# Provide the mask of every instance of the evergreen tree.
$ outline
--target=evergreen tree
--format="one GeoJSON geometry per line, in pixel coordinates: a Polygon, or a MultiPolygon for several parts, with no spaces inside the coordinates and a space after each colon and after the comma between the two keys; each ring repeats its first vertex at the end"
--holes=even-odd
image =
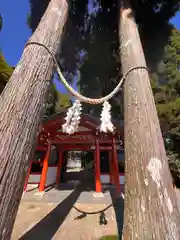
{"type": "MultiPolygon", "coordinates": [[[[120,62],[118,54],[118,49],[119,45],[118,40],[117,22],[118,14],[118,0],[112,3],[106,0],[102,2],[98,1],[93,1],[92,6],[95,11],[88,11],[88,1],[73,1],[70,6],[69,17],[66,28],[60,60],[65,70],[71,75],[68,79],[71,80],[73,75],[77,68],[81,71],[81,78],[79,82],[80,87],[83,94],[88,96],[95,97],[104,95],[110,92],[118,82],[121,75],[120,62]]],[[[179,62],[178,48],[179,50],[178,41],[179,32],[170,25],[167,21],[174,15],[178,9],[179,1],[153,1],[132,1],[133,8],[141,37],[148,67],[151,73],[152,85],[160,122],[164,137],[166,141],[173,141],[173,150],[179,153],[179,118],[178,113],[179,95],[178,93],[179,81],[178,60],[179,62]],[[173,55],[173,60],[170,56],[173,55]]],[[[32,0],[32,22],[31,27],[35,28],[48,2],[44,2],[44,5],[32,0]]],[[[119,94],[111,100],[113,117],[122,119],[123,115],[123,103],[122,94],[119,94]]],[[[99,116],[101,110],[101,106],[93,106],[84,104],[83,110],[88,113],[99,116]]],[[[170,144],[166,144],[169,150],[170,144]]]]}
{"type": "Polygon", "coordinates": [[[45,103],[44,104],[44,114],[43,118],[47,118],[52,115],[55,114],[56,110],[55,112],[55,107],[57,99],[57,91],[55,85],[53,83],[50,85],[50,89],[49,89],[47,98],[45,103]]]}
{"type": "MultiPolygon", "coordinates": [[[[69,1],[70,3],[69,17],[64,35],[62,46],[62,50],[60,54],[60,61],[66,77],[70,82],[78,68],[81,73],[81,78],[79,82],[82,94],[93,97],[105,95],[111,91],[117,83],[121,77],[120,60],[118,54],[119,50],[118,29],[119,1],[114,1],[113,4],[107,0],[103,1],[91,1],[91,9],[88,8],[88,1],[79,0],[77,1],[69,1]]],[[[154,0],[152,1],[132,1],[132,6],[134,11],[137,24],[138,24],[148,66],[151,71],[156,72],[157,68],[157,65],[161,60],[164,53],[164,48],[168,43],[172,28],[167,23],[170,18],[175,14],[178,9],[179,0],[167,1],[169,0],[161,1],[154,0]],[[151,54],[155,52],[157,54],[151,54]]],[[[30,0],[31,6],[31,18],[30,25],[33,31],[35,29],[49,2],[48,0],[42,2],[30,0]]],[[[111,100],[113,115],[117,118],[123,118],[123,104],[122,95],[118,94],[115,98],[111,100]],[[119,105],[121,110],[119,112],[119,105]]],[[[96,116],[99,116],[101,110],[101,106],[93,106],[85,104],[83,108],[85,112],[90,113],[96,116]]]]}
{"type": "Polygon", "coordinates": [[[64,94],[60,92],[57,92],[57,99],[55,105],[55,112],[58,113],[68,110],[66,109],[69,108],[72,104],[70,97],[70,95],[68,94],[64,94]]]}
{"type": "MultiPolygon", "coordinates": [[[[13,68],[9,66],[7,62],[6,62],[2,52],[1,51],[0,49],[0,95],[3,90],[7,82],[12,74],[13,70],[13,68]]],[[[2,17],[0,14],[0,31],[1,31],[3,23],[2,17]]]]}
{"type": "Polygon", "coordinates": [[[5,59],[2,53],[0,51],[0,93],[1,93],[10,77],[12,75],[13,69],[13,68],[9,66],[5,60],[5,59]]]}
{"type": "Polygon", "coordinates": [[[180,90],[179,92],[180,76],[179,66],[180,60],[179,52],[180,46],[180,32],[169,25],[169,29],[171,29],[171,33],[169,39],[168,44],[165,46],[163,55],[161,61],[157,64],[156,71],[152,75],[152,87],[154,95],[159,118],[162,131],[168,156],[170,169],[176,186],[180,187],[180,148],[179,150],[180,139],[180,90]]]}
{"type": "Polygon", "coordinates": [[[179,52],[180,46],[180,33],[177,29],[172,28],[168,43],[165,47],[163,56],[160,62],[158,63],[156,72],[152,74],[153,78],[152,82],[152,86],[156,103],[157,108],[161,126],[164,137],[169,138],[173,141],[173,146],[170,147],[180,153],[179,146],[178,148],[180,137],[180,95],[180,73],[179,69],[180,63],[180,56],[179,52]]]}

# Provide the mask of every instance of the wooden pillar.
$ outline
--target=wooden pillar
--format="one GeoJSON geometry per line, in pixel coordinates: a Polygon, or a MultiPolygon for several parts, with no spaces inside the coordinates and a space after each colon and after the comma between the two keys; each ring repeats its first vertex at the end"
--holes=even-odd
{"type": "Polygon", "coordinates": [[[61,148],[59,146],[58,148],[58,165],[57,170],[56,181],[56,185],[59,185],[61,176],[61,173],[63,161],[63,152],[61,148]]]}
{"type": "Polygon", "coordinates": [[[51,151],[51,143],[49,142],[47,151],[45,155],[45,157],[43,162],[43,166],[40,182],[39,187],[39,191],[42,191],[40,192],[44,191],[45,187],[46,179],[48,168],[48,163],[51,151]]]}
{"type": "Polygon", "coordinates": [[[31,169],[32,164],[32,160],[31,159],[28,170],[25,181],[24,187],[24,191],[25,193],[27,188],[28,182],[28,181],[31,169]]]}
{"type": "Polygon", "coordinates": [[[113,165],[112,158],[112,154],[109,150],[108,152],[109,158],[109,171],[110,179],[110,183],[113,184],[114,183],[113,174],[113,165]]]}
{"type": "Polygon", "coordinates": [[[115,136],[113,136],[112,139],[112,154],[113,170],[114,182],[116,186],[116,192],[119,193],[120,193],[120,189],[119,174],[118,159],[116,147],[116,143],[115,136]]]}
{"type": "Polygon", "coordinates": [[[100,149],[98,136],[96,136],[96,143],[95,158],[95,176],[96,192],[100,193],[101,191],[102,193],[102,188],[100,178],[100,149]]]}

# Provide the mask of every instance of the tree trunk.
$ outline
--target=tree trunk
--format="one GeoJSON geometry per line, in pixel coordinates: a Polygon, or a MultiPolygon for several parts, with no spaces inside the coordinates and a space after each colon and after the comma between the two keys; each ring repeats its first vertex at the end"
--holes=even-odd
{"type": "MultiPolygon", "coordinates": [[[[0,240],[6,240],[10,239],[13,226],[16,216],[22,193],[31,153],[32,153],[33,145],[36,140],[36,135],[42,115],[43,110],[43,106],[54,71],[54,65],[52,57],[43,47],[35,45],[29,45],[25,49],[21,58],[12,76],[0,97],[0,184],[0,240]]],[[[51,1],[37,29],[29,41],[36,41],[44,44],[55,54],[58,52],[63,28],[67,17],[68,7],[66,0],[51,0],[51,1]]]]}
{"type": "MultiPolygon", "coordinates": [[[[125,161],[126,166],[125,181],[125,198],[124,229],[123,234],[125,240],[130,239],[148,240],[152,239],[161,240],[176,240],[180,239],[180,230],[179,225],[180,221],[175,192],[173,188],[171,175],[169,169],[162,136],[152,92],[148,72],[144,69],[135,70],[129,74],[125,81],[124,89],[125,127],[125,161]]],[[[120,27],[119,31],[121,46],[120,45],[122,67],[123,73],[127,72],[129,68],[136,66],[146,66],[145,59],[136,24],[133,18],[131,8],[121,8],[120,27]]]]}

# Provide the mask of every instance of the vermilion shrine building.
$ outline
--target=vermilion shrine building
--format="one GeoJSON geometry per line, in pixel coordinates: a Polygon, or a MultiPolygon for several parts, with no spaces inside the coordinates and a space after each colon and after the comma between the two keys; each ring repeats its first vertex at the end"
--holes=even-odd
{"type": "Polygon", "coordinates": [[[36,151],[34,157],[31,161],[24,188],[25,192],[28,184],[34,184],[38,185],[39,191],[43,191],[51,185],[61,185],[62,169],[67,156],[66,155],[67,151],[87,151],[92,153],[92,160],[94,167],[94,181],[95,185],[94,187],[96,192],[102,192],[102,184],[106,184],[110,183],[115,184],[117,192],[120,192],[120,186],[124,184],[124,171],[119,172],[119,161],[124,160],[124,155],[123,126],[122,122],[114,123],[116,130],[115,134],[110,133],[106,134],[99,131],[100,120],[84,113],[82,116],[78,132],[72,135],[68,135],[62,132],[62,125],[64,122],[65,113],[61,113],[52,116],[49,118],[43,121],[37,138],[36,151]],[[106,153],[108,160],[102,157],[102,153],[106,153]],[[106,166],[106,173],[101,170],[102,166],[106,166]]]}

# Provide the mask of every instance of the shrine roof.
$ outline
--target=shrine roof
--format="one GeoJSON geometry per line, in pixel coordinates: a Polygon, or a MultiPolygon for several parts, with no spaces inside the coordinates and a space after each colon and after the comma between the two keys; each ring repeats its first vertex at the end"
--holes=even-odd
{"type": "MultiPolygon", "coordinates": [[[[43,120],[41,127],[42,129],[43,127],[43,131],[47,132],[61,132],[62,128],[62,126],[65,122],[65,120],[64,119],[66,115],[66,111],[64,111],[59,113],[58,113],[51,116],[43,120]]],[[[82,115],[81,113],[81,119],[79,127],[84,128],[84,131],[94,131],[99,130],[100,124],[100,119],[91,115],[83,113],[82,115]]],[[[122,120],[118,121],[113,119],[112,121],[115,127],[116,131],[116,133],[120,133],[121,134],[123,133],[124,123],[122,120]]]]}
{"type": "MultiPolygon", "coordinates": [[[[88,114],[82,114],[81,116],[81,120],[79,126],[78,132],[75,133],[71,135],[65,134],[67,133],[62,132],[62,124],[64,124],[64,117],[66,116],[66,112],[63,112],[56,114],[44,119],[39,130],[38,139],[38,146],[47,146],[50,139],[52,143],[57,144],[57,143],[61,144],[93,144],[96,138],[96,134],[99,129],[100,123],[100,119],[99,119],[88,114]]],[[[123,122],[124,121],[113,121],[114,125],[116,129],[115,133],[116,141],[119,145],[123,145],[122,141],[124,133],[123,122]]],[[[112,134],[110,133],[105,133],[99,132],[99,138],[100,144],[106,144],[111,145],[112,141],[112,134]]]]}

